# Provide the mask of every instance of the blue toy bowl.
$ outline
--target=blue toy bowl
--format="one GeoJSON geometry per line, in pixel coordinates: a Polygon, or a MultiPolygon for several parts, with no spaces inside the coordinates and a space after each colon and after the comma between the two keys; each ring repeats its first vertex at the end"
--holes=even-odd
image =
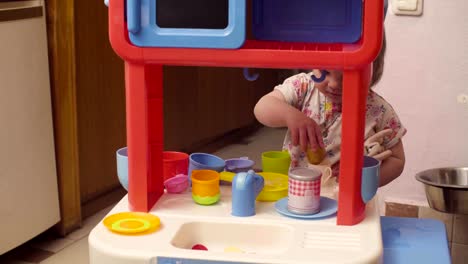
{"type": "Polygon", "coordinates": [[[125,147],[120,149],[116,152],[117,166],[117,173],[120,184],[122,185],[124,189],[128,191],[128,154],[127,147],[125,147]]]}
{"type": "Polygon", "coordinates": [[[224,169],[225,165],[225,161],[219,157],[216,156],[211,154],[201,153],[194,153],[189,156],[189,165],[188,176],[190,181],[191,174],[193,170],[213,170],[218,172],[222,172],[224,169]]]}
{"type": "Polygon", "coordinates": [[[380,165],[380,161],[374,158],[368,156],[364,156],[364,159],[362,171],[361,194],[363,202],[366,203],[370,201],[375,195],[379,186],[380,165]]]}

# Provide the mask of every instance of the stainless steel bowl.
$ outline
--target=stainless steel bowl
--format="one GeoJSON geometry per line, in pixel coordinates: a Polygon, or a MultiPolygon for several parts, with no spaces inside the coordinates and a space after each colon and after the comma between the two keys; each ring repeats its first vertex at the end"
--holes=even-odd
{"type": "Polygon", "coordinates": [[[430,207],[438,211],[447,213],[464,214],[468,215],[468,167],[454,167],[452,168],[437,168],[423,171],[416,174],[416,179],[424,184],[427,199],[430,207]]]}

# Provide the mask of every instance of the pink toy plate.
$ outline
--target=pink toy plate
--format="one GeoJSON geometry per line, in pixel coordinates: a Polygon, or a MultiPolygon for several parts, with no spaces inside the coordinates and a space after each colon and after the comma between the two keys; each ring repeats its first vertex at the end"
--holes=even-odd
{"type": "Polygon", "coordinates": [[[165,187],[168,193],[181,193],[185,191],[188,187],[189,184],[187,175],[179,174],[169,179],[164,182],[165,187]]]}

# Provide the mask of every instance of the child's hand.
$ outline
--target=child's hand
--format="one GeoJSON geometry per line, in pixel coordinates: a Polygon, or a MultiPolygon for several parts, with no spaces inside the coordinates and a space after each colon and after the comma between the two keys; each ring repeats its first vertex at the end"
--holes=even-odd
{"type": "Polygon", "coordinates": [[[386,150],[378,154],[371,156],[372,157],[380,161],[382,161],[390,157],[391,155],[392,157],[393,152],[390,150],[386,150]]]}
{"type": "Polygon", "coordinates": [[[319,127],[314,120],[308,117],[300,111],[293,111],[289,113],[286,119],[287,125],[289,129],[291,136],[291,142],[296,146],[300,144],[302,151],[306,151],[308,144],[313,152],[320,148],[324,148],[323,138],[319,127]]]}
{"type": "Polygon", "coordinates": [[[389,135],[393,132],[391,129],[385,129],[368,138],[364,143],[364,154],[368,156],[373,157],[381,161],[382,161],[391,156],[392,155],[392,151],[391,150],[387,150],[382,146],[384,137],[388,136],[389,135]]]}

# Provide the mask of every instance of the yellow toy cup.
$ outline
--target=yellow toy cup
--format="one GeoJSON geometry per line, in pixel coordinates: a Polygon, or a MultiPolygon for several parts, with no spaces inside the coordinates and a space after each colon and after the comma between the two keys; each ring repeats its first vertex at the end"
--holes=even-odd
{"type": "Polygon", "coordinates": [[[219,185],[220,181],[220,176],[218,172],[210,170],[194,170],[191,175],[192,185],[192,197],[194,201],[198,204],[205,205],[209,205],[214,204],[219,201],[220,195],[220,189],[219,185]]]}
{"type": "Polygon", "coordinates": [[[288,175],[291,159],[289,153],[286,151],[270,151],[266,152],[262,152],[262,167],[264,172],[271,172],[278,173],[286,175],[288,175]]]}

